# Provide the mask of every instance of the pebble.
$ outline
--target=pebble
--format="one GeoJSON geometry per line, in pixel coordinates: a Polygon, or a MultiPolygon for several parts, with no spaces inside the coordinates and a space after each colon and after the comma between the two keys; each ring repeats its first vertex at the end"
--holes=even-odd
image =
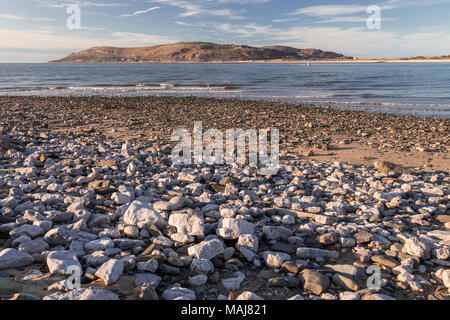
{"type": "Polygon", "coordinates": [[[121,276],[122,276],[124,268],[124,264],[122,260],[112,259],[110,259],[110,260],[106,262],[99,268],[95,274],[97,277],[103,280],[106,286],[113,284],[118,281],[121,276]]]}
{"type": "MultiPolygon", "coordinates": [[[[270,178],[258,175],[253,166],[197,165],[178,167],[170,163],[170,145],[160,138],[153,140],[132,139],[126,143],[82,132],[59,134],[31,126],[25,129],[18,126],[8,134],[20,148],[3,152],[0,173],[0,230],[3,248],[0,252],[0,270],[30,266],[39,272],[66,276],[70,266],[81,268],[84,281],[102,280],[108,286],[122,281],[126,276],[134,276],[137,295],[142,299],[204,299],[226,295],[228,291],[241,291],[242,300],[268,298],[265,291],[253,285],[262,278],[269,286],[284,287],[287,295],[296,299],[304,299],[305,293],[313,294],[315,299],[363,300],[396,298],[449,287],[449,255],[450,235],[448,225],[449,178],[446,172],[403,169],[386,163],[374,167],[304,160],[293,155],[283,159],[278,173],[270,178]],[[375,264],[383,267],[383,286],[377,293],[365,294],[362,285],[370,274],[362,272],[375,264]]],[[[117,295],[107,290],[100,291],[87,282],[88,288],[68,293],[58,285],[54,287],[58,292],[46,295],[45,299],[89,299],[93,297],[117,299],[117,295]]],[[[39,274],[30,273],[24,277],[30,280],[39,274]]]]}

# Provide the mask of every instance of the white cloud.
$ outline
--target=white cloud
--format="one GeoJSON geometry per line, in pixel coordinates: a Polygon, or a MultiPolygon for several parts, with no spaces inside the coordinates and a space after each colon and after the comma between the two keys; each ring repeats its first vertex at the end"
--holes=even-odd
{"type": "Polygon", "coordinates": [[[168,5],[183,9],[186,11],[182,13],[177,17],[183,18],[195,16],[217,16],[224,17],[232,19],[242,19],[243,17],[239,15],[240,14],[229,9],[211,9],[203,5],[212,2],[206,2],[201,5],[198,3],[194,3],[182,0],[150,0],[146,2],[160,3],[168,5]]]}
{"type": "Polygon", "coordinates": [[[22,20],[41,21],[54,21],[54,19],[50,18],[30,18],[28,17],[15,15],[11,14],[6,14],[0,14],[0,19],[17,20],[22,20]]]}
{"type": "Polygon", "coordinates": [[[270,2],[272,0],[221,0],[218,2],[225,3],[235,3],[243,5],[248,4],[261,4],[270,2]]]}
{"type": "MultiPolygon", "coordinates": [[[[339,22],[348,23],[364,23],[364,25],[367,21],[367,17],[347,16],[343,16],[341,17],[335,17],[324,20],[317,21],[314,23],[341,23],[339,22]]],[[[391,21],[395,21],[398,19],[390,18],[385,18],[381,17],[381,22],[391,21]]]]}
{"type": "Polygon", "coordinates": [[[17,20],[22,20],[26,19],[24,17],[11,14],[0,14],[0,18],[2,19],[17,20]]]}
{"type": "MultiPolygon", "coordinates": [[[[85,37],[83,31],[72,32],[62,35],[55,34],[48,30],[16,30],[0,29],[0,39],[9,39],[0,43],[0,50],[19,50],[25,52],[28,50],[35,50],[38,48],[46,48],[46,50],[65,51],[68,53],[85,49],[96,46],[113,46],[124,47],[154,45],[169,43],[179,41],[174,38],[149,34],[125,32],[115,32],[104,37],[85,37]]],[[[58,59],[58,56],[53,57],[58,59]]]]}
{"type": "Polygon", "coordinates": [[[113,46],[143,46],[152,45],[165,44],[179,41],[174,38],[148,34],[127,32],[115,32],[110,35],[116,39],[108,41],[106,45],[113,46]]]}
{"type": "MultiPolygon", "coordinates": [[[[287,15],[305,15],[315,17],[333,16],[340,15],[353,14],[365,12],[370,5],[362,5],[350,4],[348,5],[323,5],[311,6],[298,9],[287,15]]],[[[397,9],[401,8],[414,7],[422,7],[438,5],[448,3],[450,3],[450,0],[428,0],[424,1],[420,0],[391,0],[383,2],[377,3],[372,3],[379,6],[383,10],[397,9]]]]}
{"type": "Polygon", "coordinates": [[[125,14],[118,16],[121,17],[129,17],[138,15],[150,12],[150,11],[154,11],[155,10],[160,9],[160,7],[151,7],[153,8],[149,8],[145,10],[139,11],[137,11],[131,14],[125,14]]]}
{"type": "Polygon", "coordinates": [[[77,5],[81,7],[111,7],[128,6],[128,4],[118,3],[93,2],[86,1],[72,0],[35,0],[35,2],[39,5],[44,7],[55,8],[60,8],[67,7],[71,5],[77,5]]]}
{"type": "Polygon", "coordinates": [[[309,16],[319,16],[317,17],[326,16],[337,15],[348,14],[352,14],[366,11],[367,6],[354,5],[321,5],[317,6],[313,6],[302,8],[303,9],[298,9],[289,15],[299,15],[301,14],[309,16]]]}

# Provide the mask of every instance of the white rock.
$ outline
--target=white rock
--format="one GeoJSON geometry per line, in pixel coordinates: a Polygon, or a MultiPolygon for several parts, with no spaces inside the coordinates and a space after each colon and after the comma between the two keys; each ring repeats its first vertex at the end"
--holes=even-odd
{"type": "Polygon", "coordinates": [[[162,295],[162,298],[166,300],[195,300],[196,298],[195,292],[189,289],[183,288],[178,285],[172,287],[165,290],[164,291],[162,295]]]}
{"type": "Polygon", "coordinates": [[[254,234],[254,225],[246,220],[240,219],[228,218],[224,218],[218,225],[217,234],[224,239],[238,239],[240,235],[245,234],[254,234]]]}
{"type": "Polygon", "coordinates": [[[248,234],[244,234],[239,236],[237,244],[238,247],[244,247],[249,249],[253,251],[254,252],[258,252],[259,244],[258,236],[257,238],[255,235],[248,234]]]}
{"type": "Polygon", "coordinates": [[[116,192],[112,194],[111,199],[112,200],[117,204],[120,205],[126,204],[130,202],[131,202],[131,197],[129,194],[118,192],[116,192]]]}
{"type": "Polygon", "coordinates": [[[265,261],[266,265],[272,268],[278,268],[285,262],[290,260],[290,258],[289,254],[277,252],[273,252],[267,251],[262,254],[262,256],[265,261]]]}
{"type": "Polygon", "coordinates": [[[42,201],[46,204],[50,205],[54,204],[61,203],[63,202],[63,198],[61,195],[57,194],[45,194],[41,197],[41,201],[42,201]]]}
{"type": "Polygon", "coordinates": [[[193,259],[190,265],[190,270],[195,274],[205,274],[212,273],[214,270],[214,266],[210,260],[206,259],[193,259]]]}
{"type": "Polygon", "coordinates": [[[416,238],[410,238],[408,239],[407,239],[403,247],[402,252],[421,258],[425,259],[429,259],[431,255],[431,248],[424,242],[416,238]]]}
{"type": "Polygon", "coordinates": [[[339,293],[339,299],[342,300],[360,300],[360,295],[357,293],[349,291],[345,291],[347,292],[343,292],[339,293]]]}
{"type": "Polygon", "coordinates": [[[115,283],[122,276],[124,268],[124,264],[122,260],[112,259],[110,259],[110,260],[106,262],[99,268],[95,274],[98,278],[102,279],[105,283],[108,286],[115,283]]]}
{"type": "Polygon", "coordinates": [[[188,255],[194,257],[198,259],[206,259],[210,260],[219,255],[223,253],[224,253],[224,247],[222,243],[219,239],[214,239],[207,241],[203,241],[200,243],[196,245],[192,246],[188,248],[188,255]]]}
{"type": "Polygon", "coordinates": [[[306,300],[299,294],[296,295],[288,299],[289,300],[306,300]]]}
{"type": "Polygon", "coordinates": [[[168,221],[169,225],[177,228],[178,233],[187,234],[191,236],[199,236],[204,237],[204,222],[203,218],[197,216],[192,214],[186,214],[171,214],[168,221]]]}
{"type": "Polygon", "coordinates": [[[448,269],[442,272],[442,280],[444,284],[449,290],[450,292],[450,269],[448,269]]]}
{"type": "Polygon", "coordinates": [[[103,251],[109,248],[113,248],[114,247],[114,243],[112,240],[112,239],[106,237],[104,238],[98,239],[90,242],[85,245],[85,249],[89,252],[96,251],[103,251]]]}
{"type": "Polygon", "coordinates": [[[54,294],[50,295],[44,297],[43,300],[119,300],[118,296],[112,292],[108,290],[100,288],[90,287],[88,288],[84,288],[76,289],[72,291],[65,293],[58,292],[54,294]]]}
{"type": "Polygon", "coordinates": [[[155,210],[148,205],[142,202],[138,201],[133,201],[126,211],[123,218],[125,223],[127,224],[136,226],[142,229],[146,229],[154,225],[160,228],[165,227],[165,221],[160,214],[160,213],[155,210]]]}
{"type": "Polygon", "coordinates": [[[71,251],[52,251],[47,256],[47,265],[49,270],[51,274],[61,274],[63,275],[68,274],[72,274],[73,271],[70,270],[70,268],[79,268],[81,271],[81,266],[79,262],[75,252],[71,251]]]}
{"type": "Polygon", "coordinates": [[[264,300],[264,299],[254,293],[249,291],[245,291],[236,298],[236,300],[264,300]]]}
{"type": "Polygon", "coordinates": [[[234,274],[235,276],[236,277],[226,279],[222,279],[222,283],[225,288],[231,291],[235,291],[239,290],[241,284],[244,280],[245,279],[245,275],[241,272],[239,271],[234,274]]]}

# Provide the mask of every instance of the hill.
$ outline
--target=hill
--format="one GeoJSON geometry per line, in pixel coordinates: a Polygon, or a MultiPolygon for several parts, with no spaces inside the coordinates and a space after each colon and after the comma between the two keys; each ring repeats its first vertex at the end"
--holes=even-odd
{"type": "Polygon", "coordinates": [[[147,47],[134,47],[130,48],[108,47],[95,47],[72,54],[64,58],[49,62],[63,62],[67,63],[74,62],[161,62],[226,62],[249,61],[267,61],[280,59],[295,60],[322,60],[345,59],[352,59],[341,54],[314,49],[299,49],[291,47],[279,46],[254,47],[242,45],[235,45],[231,44],[223,45],[213,43],[199,42],[179,42],[177,43],[147,47]]]}

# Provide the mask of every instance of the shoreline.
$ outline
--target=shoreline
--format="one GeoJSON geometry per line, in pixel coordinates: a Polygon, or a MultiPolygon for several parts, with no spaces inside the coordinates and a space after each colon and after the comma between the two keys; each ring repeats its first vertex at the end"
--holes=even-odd
{"type": "Polygon", "coordinates": [[[351,59],[328,60],[276,60],[254,61],[221,61],[199,62],[182,62],[178,61],[156,62],[132,62],[110,61],[104,61],[92,62],[88,61],[72,62],[52,62],[54,61],[43,62],[41,63],[64,64],[78,64],[82,63],[95,64],[121,63],[124,64],[165,64],[236,64],[253,63],[257,64],[259,63],[263,64],[268,63],[292,64],[311,63],[319,64],[336,63],[407,63],[450,63],[450,59],[403,59],[357,59],[349,60],[351,59]]]}

